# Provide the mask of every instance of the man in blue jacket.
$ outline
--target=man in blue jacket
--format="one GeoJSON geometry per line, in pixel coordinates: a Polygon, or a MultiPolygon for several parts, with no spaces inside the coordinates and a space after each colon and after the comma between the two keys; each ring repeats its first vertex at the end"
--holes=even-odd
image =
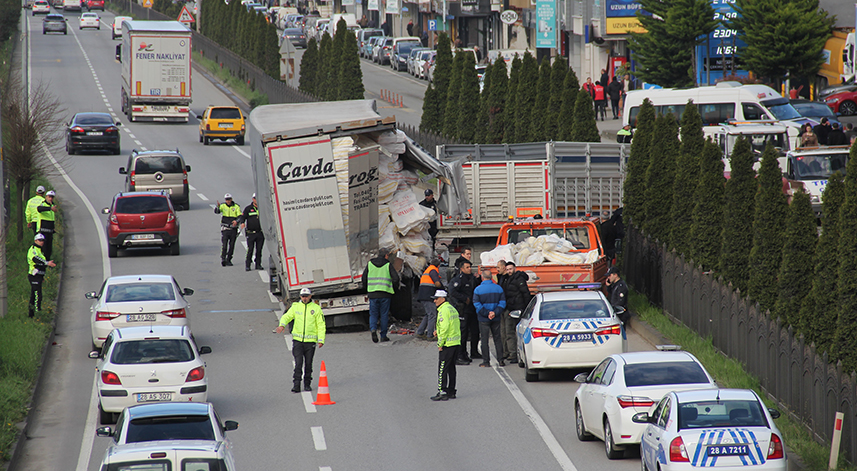
{"type": "Polygon", "coordinates": [[[492,274],[490,269],[483,269],[481,273],[482,281],[480,285],[475,288],[473,296],[473,304],[476,311],[480,326],[481,342],[481,353],[483,360],[479,367],[490,367],[489,336],[493,337],[496,352],[496,356],[499,360],[499,366],[505,366],[502,340],[500,333],[500,323],[506,304],[504,290],[492,280],[492,274]]]}

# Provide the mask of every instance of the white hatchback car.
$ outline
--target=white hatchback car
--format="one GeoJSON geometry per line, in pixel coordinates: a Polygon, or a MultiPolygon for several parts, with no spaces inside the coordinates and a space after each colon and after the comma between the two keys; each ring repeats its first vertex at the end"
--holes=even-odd
{"type": "Polygon", "coordinates": [[[199,356],[211,352],[210,347],[197,348],[187,326],[141,326],[114,330],[108,335],[95,369],[99,372],[98,388],[100,419],[102,423],[112,423],[116,415],[126,407],[153,402],[203,402],[207,401],[208,381],[205,372],[205,364],[199,356]]]}
{"type": "Polygon", "coordinates": [[[647,412],[670,391],[702,389],[714,389],[718,386],[699,361],[690,353],[679,351],[647,351],[612,355],[604,360],[591,372],[578,374],[574,379],[581,384],[574,395],[574,407],[577,437],[581,441],[591,440],[594,436],[604,441],[606,454],[609,459],[622,458],[626,445],[639,444],[645,426],[632,421],[633,416],[640,412],[647,412]]]}
{"type": "Polygon", "coordinates": [[[157,325],[189,326],[189,304],[184,298],[193,294],[193,290],[188,288],[181,289],[176,281],[171,275],[133,275],[111,277],[104,281],[99,291],[87,292],[85,298],[95,300],[91,308],[91,322],[92,342],[95,349],[99,349],[108,335],[113,329],[141,325],[157,325]]]}
{"type": "Polygon", "coordinates": [[[223,442],[208,440],[164,440],[158,441],[145,442],[111,447],[107,449],[98,470],[109,471],[139,470],[154,471],[192,471],[205,470],[232,471],[236,470],[233,456],[230,448],[223,442]]]}
{"type": "Polygon", "coordinates": [[[208,403],[176,402],[135,405],[124,409],[118,419],[115,430],[108,426],[97,428],[96,435],[100,437],[112,437],[112,447],[135,443],[168,440],[205,440],[225,443],[228,448],[233,447],[226,432],[238,429],[238,422],[227,420],[222,423],[212,404],[208,403]]]}
{"type": "Polygon", "coordinates": [[[132,17],[124,16],[116,16],[113,23],[112,28],[112,39],[121,38],[122,34],[122,25],[125,21],[129,21],[134,19],[132,17]]]}
{"type": "Polygon", "coordinates": [[[538,381],[540,369],[593,367],[610,354],[627,352],[627,339],[624,327],[602,292],[596,290],[568,290],[537,294],[523,312],[512,311],[512,317],[519,316],[520,320],[517,325],[517,356],[520,366],[526,369],[526,381],[538,381]]]}
{"type": "Polygon", "coordinates": [[[45,0],[37,0],[33,3],[32,10],[32,16],[34,16],[41,13],[46,14],[50,13],[50,4],[45,0]]]}
{"type": "Polygon", "coordinates": [[[781,416],[777,409],[768,409],[754,391],[743,389],[716,389],[706,390],[671,392],[665,396],[651,415],[645,412],[634,415],[634,421],[642,423],[646,426],[641,445],[642,471],[671,471],[697,469],[702,467],[729,471],[743,469],[785,471],[788,466],[782,435],[772,420],[781,416]]]}
{"type": "Polygon", "coordinates": [[[79,29],[81,30],[85,28],[94,28],[100,30],[100,17],[96,13],[88,12],[83,12],[80,17],[79,29]]]}

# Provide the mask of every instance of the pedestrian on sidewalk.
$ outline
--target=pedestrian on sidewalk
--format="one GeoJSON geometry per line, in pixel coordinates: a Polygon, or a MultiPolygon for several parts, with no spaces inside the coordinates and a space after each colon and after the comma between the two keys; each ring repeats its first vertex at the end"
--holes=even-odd
{"type": "Polygon", "coordinates": [[[438,365],[438,393],[430,399],[436,401],[443,401],[456,398],[456,364],[461,338],[459,314],[455,308],[446,300],[447,294],[446,290],[437,290],[433,297],[438,313],[437,327],[436,334],[438,341],[439,360],[438,365]]]}
{"type": "Polygon", "coordinates": [[[473,300],[480,326],[482,362],[479,367],[490,367],[489,337],[493,338],[496,352],[496,356],[499,361],[499,366],[505,366],[502,339],[500,335],[501,318],[506,305],[503,289],[492,281],[491,269],[483,269],[481,274],[482,278],[481,284],[475,288],[473,300]]]}
{"type": "Polygon", "coordinates": [[[292,341],[292,349],[295,365],[293,375],[293,385],[292,392],[297,393],[301,392],[300,385],[303,377],[304,391],[311,391],[312,375],[312,366],[316,345],[320,348],[323,347],[325,341],[326,325],[323,313],[320,306],[311,300],[311,290],[303,287],[300,292],[300,301],[292,303],[289,309],[280,319],[276,334],[282,334],[289,323],[294,323],[291,329],[292,341]]]}
{"type": "Polygon", "coordinates": [[[367,291],[369,300],[370,324],[371,339],[375,343],[379,342],[377,330],[380,319],[380,342],[386,342],[390,340],[387,335],[391,302],[392,298],[395,293],[395,288],[399,283],[399,276],[389,259],[392,251],[388,248],[380,248],[378,257],[371,259],[363,273],[362,278],[363,288],[367,291]]]}

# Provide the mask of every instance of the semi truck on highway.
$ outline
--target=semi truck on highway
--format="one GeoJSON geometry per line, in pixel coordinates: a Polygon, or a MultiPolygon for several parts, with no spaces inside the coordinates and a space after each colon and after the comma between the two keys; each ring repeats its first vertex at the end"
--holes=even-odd
{"type": "Polygon", "coordinates": [[[131,20],[122,23],[122,43],[117,46],[117,58],[121,63],[121,109],[130,121],[178,122],[187,122],[192,99],[191,72],[191,30],[178,21],[145,21],[131,20]]]}
{"type": "MultiPolygon", "coordinates": [[[[455,215],[467,209],[466,191],[459,189],[464,177],[455,168],[432,157],[400,132],[396,132],[395,118],[381,118],[372,99],[348,101],[267,105],[255,108],[249,116],[248,137],[251,147],[251,161],[262,228],[270,257],[269,268],[271,291],[282,295],[284,300],[297,299],[302,288],[310,288],[314,298],[320,304],[330,327],[365,324],[368,317],[368,298],[362,284],[362,274],[370,259],[377,256],[383,242],[379,227],[386,227],[393,210],[393,220],[421,211],[420,206],[404,206],[399,209],[378,191],[391,181],[399,202],[412,192],[410,185],[392,180],[392,161],[412,174],[415,184],[432,185],[441,211],[455,215]],[[418,181],[416,171],[422,174],[418,181]]],[[[425,268],[411,265],[417,258],[406,253],[403,249],[393,266],[406,265],[402,270],[406,283],[396,291],[390,312],[399,319],[409,320],[411,311],[410,286],[407,282],[425,268]]],[[[405,233],[397,233],[390,241],[409,238],[405,233]]]]}

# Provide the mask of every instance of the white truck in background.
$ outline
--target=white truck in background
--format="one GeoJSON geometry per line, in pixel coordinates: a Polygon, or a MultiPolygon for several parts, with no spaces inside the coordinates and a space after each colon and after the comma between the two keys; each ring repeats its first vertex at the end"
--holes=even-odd
{"type": "MultiPolygon", "coordinates": [[[[380,117],[372,99],[347,101],[267,105],[255,108],[248,118],[248,138],[251,145],[251,163],[262,227],[270,260],[271,291],[282,295],[283,299],[297,299],[302,288],[310,288],[330,327],[365,324],[368,317],[368,298],[362,286],[362,274],[370,259],[376,256],[380,245],[379,218],[382,147],[380,136],[395,130],[395,119],[380,117]]],[[[397,158],[404,166],[424,173],[424,182],[435,179],[442,181],[437,190],[439,210],[449,213],[465,211],[466,203],[456,188],[463,177],[455,174],[453,166],[438,161],[405,137],[402,153],[397,158]]],[[[393,299],[391,313],[399,319],[409,320],[411,310],[411,290],[406,281],[407,288],[398,290],[393,299]]],[[[418,274],[405,267],[403,272],[406,279],[418,274]]]]}
{"type": "Polygon", "coordinates": [[[831,175],[837,171],[845,175],[846,166],[850,151],[850,146],[822,146],[799,148],[787,153],[785,158],[780,165],[784,172],[784,176],[787,181],[790,195],[797,191],[804,191],[810,194],[812,207],[817,217],[821,217],[822,207],[822,194],[831,175]]]}
{"type": "Polygon", "coordinates": [[[121,63],[121,109],[130,121],[180,122],[188,122],[192,97],[191,72],[191,30],[178,21],[147,21],[131,20],[122,23],[122,43],[117,46],[117,58],[121,63]]]}

